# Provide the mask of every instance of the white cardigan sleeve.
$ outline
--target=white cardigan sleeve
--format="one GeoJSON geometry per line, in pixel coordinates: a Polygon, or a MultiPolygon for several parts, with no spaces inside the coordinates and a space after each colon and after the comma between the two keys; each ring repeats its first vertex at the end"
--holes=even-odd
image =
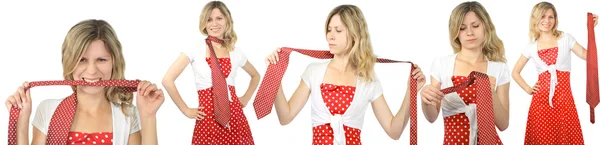
{"type": "Polygon", "coordinates": [[[32,125],[44,134],[47,134],[49,125],[51,118],[52,117],[54,112],[60,103],[64,98],[62,99],[48,99],[43,101],[38,105],[34,118],[32,122],[32,125]]]}

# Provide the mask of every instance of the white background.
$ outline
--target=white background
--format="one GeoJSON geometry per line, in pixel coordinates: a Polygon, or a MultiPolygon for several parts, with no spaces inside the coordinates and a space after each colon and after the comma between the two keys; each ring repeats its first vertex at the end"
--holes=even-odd
{"type": "MultiPolygon", "coordinates": [[[[0,95],[3,102],[23,81],[62,80],[61,45],[69,28],[81,20],[90,19],[104,19],[112,25],[122,43],[127,66],[126,75],[128,79],[144,79],[159,84],[164,74],[181,50],[194,48],[197,43],[203,43],[204,36],[199,33],[198,27],[199,15],[206,1],[134,2],[50,1],[20,1],[16,2],[0,1],[0,64],[1,72],[0,95]]],[[[400,60],[410,60],[420,65],[428,77],[431,62],[435,57],[453,54],[448,39],[448,19],[453,8],[463,1],[452,0],[404,1],[255,1],[224,1],[231,11],[239,39],[237,46],[244,50],[252,63],[263,76],[266,69],[263,59],[275,48],[285,46],[309,49],[327,49],[324,29],[327,13],[339,4],[354,4],[361,8],[367,20],[375,53],[382,57],[400,60]]],[[[523,48],[528,44],[528,24],[531,10],[538,0],[516,1],[481,1],[489,13],[506,48],[506,55],[511,71],[523,48]]],[[[274,112],[263,119],[257,121],[251,99],[250,105],[243,109],[249,121],[256,145],[295,144],[302,145],[311,144],[312,136],[309,105],[308,103],[294,121],[285,127],[280,125],[274,112]]],[[[559,29],[572,34],[582,46],[587,47],[586,12],[600,13],[600,1],[587,0],[553,1],[559,14],[559,29]]],[[[185,118],[168,96],[158,113],[159,144],[190,144],[195,120],[185,118]]],[[[600,125],[589,123],[589,110],[585,98],[585,62],[573,55],[572,68],[572,88],[586,144],[600,144],[600,139],[594,136],[600,133],[600,125]]],[[[505,144],[523,144],[525,128],[531,98],[512,80],[510,95],[510,127],[499,135],[505,144]]],[[[386,98],[393,112],[397,112],[404,94],[409,67],[405,64],[377,64],[376,70],[383,84],[386,98]]],[[[369,107],[362,132],[363,144],[409,144],[408,126],[398,141],[393,140],[386,135],[369,107]]],[[[421,112],[419,102],[419,144],[442,144],[444,131],[442,116],[433,124],[427,122],[421,112]]],[[[306,65],[319,60],[295,54],[282,83],[286,94],[292,94],[306,65]]],[[[191,67],[187,67],[176,83],[187,105],[195,108],[198,104],[191,67]]],[[[65,97],[71,93],[69,87],[41,87],[33,89],[32,96],[34,108],[44,99],[65,97]]],[[[8,111],[0,111],[0,140],[7,141],[8,111]]],[[[244,93],[250,78],[240,69],[236,84],[239,95],[244,93]]],[[[522,73],[528,83],[533,84],[537,77],[534,67],[530,61],[522,73]]]]}

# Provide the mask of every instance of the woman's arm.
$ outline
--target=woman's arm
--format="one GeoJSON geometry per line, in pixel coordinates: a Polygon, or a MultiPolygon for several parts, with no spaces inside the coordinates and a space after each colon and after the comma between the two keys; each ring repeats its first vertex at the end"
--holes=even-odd
{"type": "Polygon", "coordinates": [[[373,101],[371,106],[376,117],[382,127],[391,139],[397,140],[399,139],[407,123],[410,116],[410,102],[411,92],[410,79],[416,79],[416,87],[415,94],[423,86],[426,81],[425,77],[422,72],[420,68],[415,64],[416,69],[412,71],[408,81],[405,96],[401,106],[397,113],[393,116],[387,102],[382,94],[374,101],[373,101]]]}
{"type": "Polygon", "coordinates": [[[395,140],[399,139],[408,121],[410,113],[409,111],[410,103],[410,90],[407,89],[404,99],[400,108],[394,117],[392,113],[383,95],[383,94],[371,104],[373,111],[378,121],[382,127],[389,137],[395,140]]]}
{"type": "Polygon", "coordinates": [[[34,127],[33,130],[33,136],[32,145],[46,145],[47,136],[38,129],[39,128],[34,127]]]}
{"type": "MultiPolygon", "coordinates": [[[[519,59],[515,65],[511,74],[513,79],[524,91],[531,95],[532,94],[535,92],[535,89],[532,89],[525,81],[520,74],[522,70],[528,61],[529,59],[528,60],[525,56],[521,55],[519,59]]],[[[534,88],[536,88],[535,85],[534,88]]]]}
{"type": "Polygon", "coordinates": [[[430,77],[431,83],[430,85],[425,86],[421,92],[422,107],[423,115],[424,113],[426,119],[431,123],[435,122],[435,121],[439,115],[441,104],[441,99],[443,98],[444,94],[440,91],[441,85],[441,83],[436,80],[432,77],[430,77]]]}
{"type": "Polygon", "coordinates": [[[572,49],[573,53],[580,58],[584,60],[587,60],[587,49],[582,46],[578,43],[576,42],[573,48],[572,49]]]}
{"type": "Polygon", "coordinates": [[[303,80],[302,79],[298,87],[288,102],[283,92],[282,86],[280,85],[275,102],[275,108],[281,125],[286,125],[288,124],[295,118],[305,105],[308,100],[310,94],[310,90],[303,80]]]}
{"type": "Polygon", "coordinates": [[[242,107],[245,107],[248,103],[252,97],[258,86],[260,79],[260,75],[253,65],[248,61],[246,61],[245,65],[241,68],[243,69],[249,74],[251,78],[248,88],[243,96],[243,97],[240,98],[240,102],[242,105],[242,107]]]}
{"type": "Polygon", "coordinates": [[[510,118],[509,111],[509,93],[510,83],[506,83],[498,87],[496,91],[493,95],[493,101],[494,115],[495,123],[499,130],[503,131],[507,129],[509,125],[509,116],[510,118]]]}
{"type": "Polygon", "coordinates": [[[8,111],[14,108],[20,109],[17,120],[16,127],[16,144],[21,145],[25,145],[29,144],[29,122],[31,114],[32,108],[31,98],[30,95],[30,91],[25,89],[29,87],[29,82],[24,82],[13,94],[8,97],[5,103],[8,111]]]}
{"type": "MultiPolygon", "coordinates": [[[[20,145],[25,145],[29,144],[29,122],[30,116],[25,114],[25,113],[20,112],[20,114],[17,120],[17,144],[20,145]]],[[[25,102],[24,103],[25,105],[25,102]]]]}
{"type": "Polygon", "coordinates": [[[199,120],[204,118],[205,114],[199,110],[203,107],[197,108],[189,108],[186,104],[181,97],[180,93],[179,93],[174,81],[175,81],[187,66],[190,62],[189,58],[185,53],[181,53],[177,60],[172,64],[163,78],[162,84],[165,89],[170,97],[176,105],[181,112],[187,117],[191,119],[195,119],[199,120]]]}
{"type": "MultiPolygon", "coordinates": [[[[573,53],[574,53],[580,58],[584,60],[587,60],[587,49],[586,49],[582,46],[576,42],[575,43],[575,44],[572,49],[573,53]]],[[[593,13],[594,28],[598,23],[598,15],[594,14],[593,13]]]]}
{"type": "Polygon", "coordinates": [[[156,121],[156,114],[158,110],[164,101],[164,95],[163,91],[154,84],[147,81],[143,81],[138,85],[138,89],[136,97],[136,103],[139,110],[139,119],[141,123],[141,127],[142,129],[138,132],[131,134],[128,145],[157,145],[158,143],[156,121]]]}

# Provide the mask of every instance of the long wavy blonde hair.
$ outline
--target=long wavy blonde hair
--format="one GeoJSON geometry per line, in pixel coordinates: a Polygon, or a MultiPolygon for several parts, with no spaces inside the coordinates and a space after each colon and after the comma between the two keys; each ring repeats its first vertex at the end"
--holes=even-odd
{"type": "MultiPolygon", "coordinates": [[[[102,40],[104,43],[113,60],[113,64],[111,80],[119,80],[124,79],[125,63],[122,51],[122,47],[120,41],[119,41],[115,32],[110,24],[103,20],[88,19],[80,22],[73,26],[68,32],[64,40],[62,47],[62,54],[63,76],[65,80],[74,80],[73,74],[82,56],[92,42],[96,40],[102,40]]],[[[132,102],[133,98],[133,93],[124,93],[120,87],[105,87],[104,94],[110,102],[121,105],[121,109],[124,114],[128,115],[130,114],[128,110],[126,110],[132,102]]],[[[72,91],[76,91],[76,87],[72,87],[72,91]]]]}
{"type": "Polygon", "coordinates": [[[349,51],[349,62],[350,66],[356,70],[356,74],[362,79],[368,82],[374,81],[373,69],[376,61],[376,57],[373,52],[367,25],[366,21],[361,11],[357,6],[353,5],[340,5],[332,10],[329,14],[325,26],[325,33],[327,36],[327,28],[331,20],[334,15],[339,15],[342,22],[346,27],[348,31],[347,36],[347,44],[346,48],[350,48],[349,51]]]}
{"type": "Polygon", "coordinates": [[[205,5],[201,13],[200,18],[200,24],[199,28],[201,32],[204,36],[208,36],[208,32],[207,32],[206,28],[208,24],[208,20],[210,17],[211,13],[214,8],[219,9],[224,16],[226,21],[225,32],[223,36],[224,43],[223,44],[229,51],[233,51],[235,47],[235,44],[237,40],[237,36],[234,30],[233,25],[234,23],[230,12],[226,5],[223,2],[219,1],[211,1],[205,5]]]}
{"type": "Polygon", "coordinates": [[[561,31],[557,30],[558,25],[558,23],[559,25],[557,12],[555,7],[553,4],[544,1],[544,2],[537,3],[533,8],[531,13],[530,20],[529,29],[529,33],[530,41],[535,41],[540,38],[540,33],[541,33],[538,27],[539,22],[540,22],[543,15],[550,9],[552,8],[555,21],[554,25],[551,29],[553,36],[558,37],[559,37],[564,33],[561,31]]]}
{"type": "Polygon", "coordinates": [[[496,32],[495,27],[488,13],[484,7],[478,2],[474,1],[468,1],[460,4],[452,11],[449,22],[449,27],[450,41],[454,51],[454,53],[460,52],[462,47],[459,39],[460,27],[463,22],[465,15],[469,12],[474,12],[478,18],[482,21],[485,29],[485,36],[483,44],[483,53],[488,60],[493,61],[502,62],[506,62],[504,46],[502,40],[497,36],[496,32]]]}

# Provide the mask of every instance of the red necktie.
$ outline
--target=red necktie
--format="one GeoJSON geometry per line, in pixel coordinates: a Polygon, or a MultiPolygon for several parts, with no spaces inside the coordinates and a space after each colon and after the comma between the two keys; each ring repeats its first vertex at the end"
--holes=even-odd
{"type": "Polygon", "coordinates": [[[593,15],[590,13],[588,13],[587,16],[588,39],[588,46],[586,59],[587,63],[586,67],[587,71],[586,94],[586,100],[590,107],[590,119],[591,123],[595,123],[595,116],[594,109],[600,102],[598,86],[598,74],[597,53],[595,39],[594,24],[593,15]]]}
{"type": "MultiPolygon", "coordinates": [[[[279,54],[279,60],[277,64],[270,64],[268,67],[264,77],[259,88],[253,105],[258,118],[259,119],[264,117],[271,113],[274,101],[276,97],[281,81],[289,62],[289,56],[292,51],[295,51],[305,55],[320,59],[329,59],[333,58],[333,54],[326,50],[312,50],[300,49],[284,47],[279,54]]],[[[416,100],[417,86],[416,80],[411,77],[410,82],[410,143],[412,145],[417,145],[417,115],[416,100]]],[[[379,63],[411,63],[411,74],[415,68],[412,62],[406,61],[399,61],[388,59],[382,58],[378,58],[377,61],[379,63]]]]}
{"type": "MultiPolygon", "coordinates": [[[[492,92],[490,86],[490,82],[488,76],[484,73],[474,71],[469,74],[469,79],[455,86],[447,88],[440,91],[446,94],[454,92],[461,90],[474,83],[475,83],[477,92],[476,95],[477,108],[476,111],[478,131],[477,130],[478,136],[477,141],[479,145],[495,145],[498,135],[496,131],[494,119],[493,100],[492,92]]],[[[501,142],[497,144],[502,144],[501,142]]]]}
{"type": "Polygon", "coordinates": [[[206,44],[207,44],[210,50],[211,54],[211,72],[212,80],[213,88],[212,86],[213,95],[215,99],[215,119],[221,126],[227,127],[229,121],[231,117],[229,104],[227,83],[224,75],[221,69],[220,64],[217,57],[211,42],[215,42],[218,43],[223,44],[224,41],[212,36],[208,36],[206,40],[206,44]]]}
{"type": "MultiPolygon", "coordinates": [[[[63,100],[57,107],[50,121],[47,136],[47,141],[46,141],[48,145],[65,144],[67,143],[68,133],[70,130],[72,121],[76,110],[77,98],[75,93],[68,97],[63,100]]],[[[98,86],[121,87],[122,91],[127,92],[133,92],[137,91],[137,87],[140,81],[141,80],[117,80],[99,81],[94,83],[90,83],[79,80],[80,81],[68,80],[62,80],[58,81],[45,81],[29,82],[29,88],[25,88],[26,90],[33,87],[42,86],[62,85],[79,86],[98,86]]],[[[17,121],[20,111],[20,109],[15,106],[13,106],[10,111],[8,135],[8,145],[16,145],[16,135],[17,121]]]]}

